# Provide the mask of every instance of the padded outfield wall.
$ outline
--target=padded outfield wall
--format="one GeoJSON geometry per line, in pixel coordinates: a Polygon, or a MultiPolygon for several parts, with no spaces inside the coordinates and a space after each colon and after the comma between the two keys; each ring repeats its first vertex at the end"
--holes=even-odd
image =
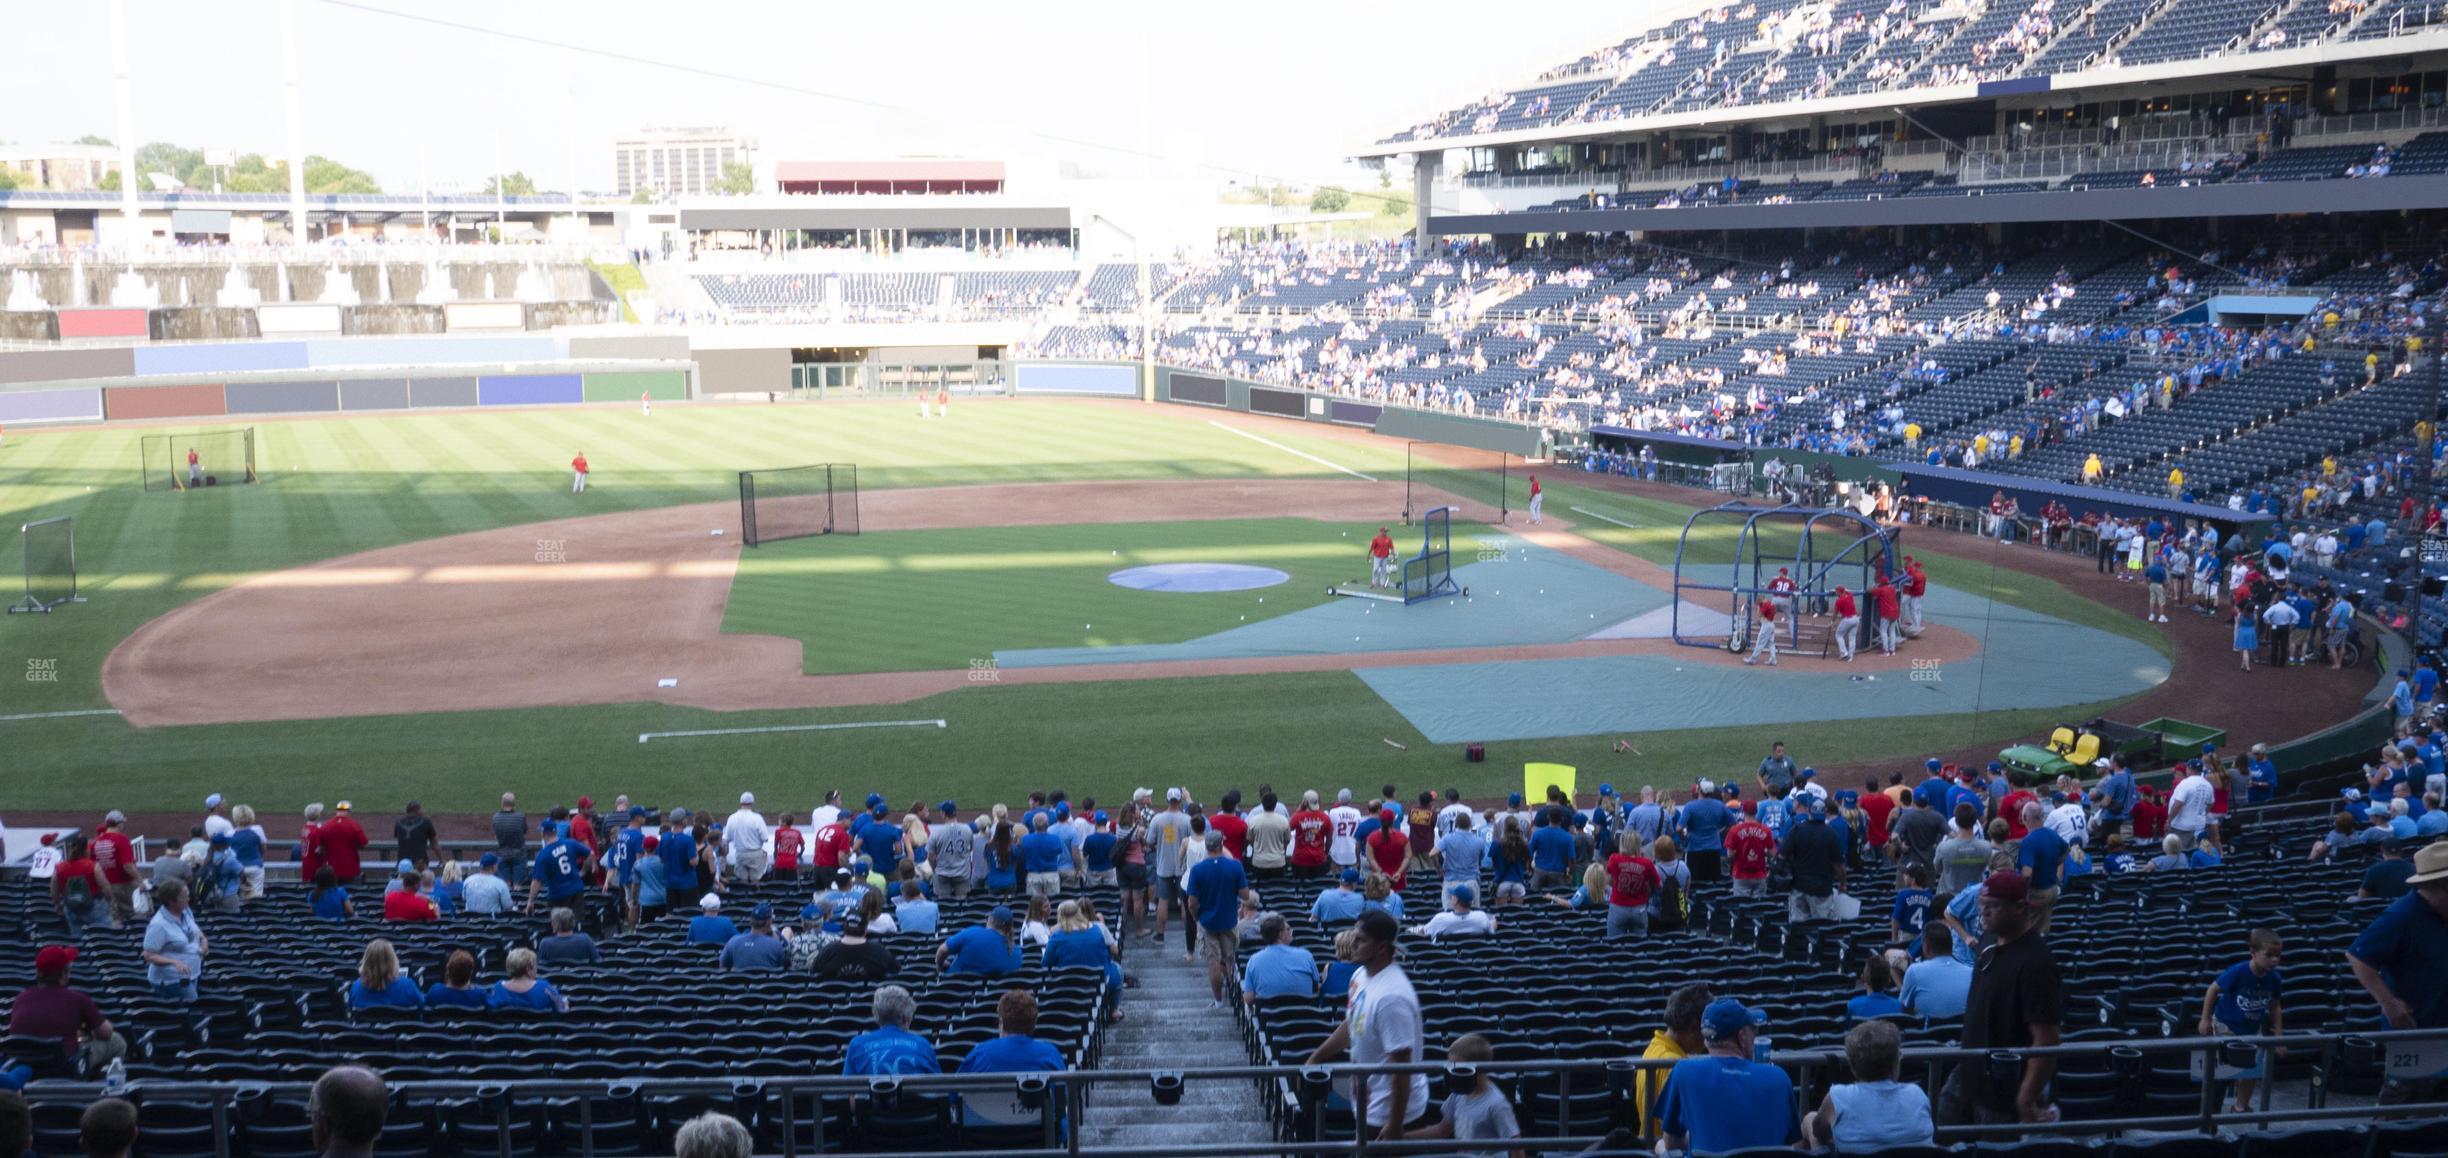
{"type": "Polygon", "coordinates": [[[103,421],[258,415],[338,413],[497,405],[544,405],[631,401],[645,395],[662,401],[691,398],[696,368],[685,337],[675,335],[571,336],[520,335],[492,337],[398,337],[204,343],[0,352],[0,425],[25,427],[103,421]]]}

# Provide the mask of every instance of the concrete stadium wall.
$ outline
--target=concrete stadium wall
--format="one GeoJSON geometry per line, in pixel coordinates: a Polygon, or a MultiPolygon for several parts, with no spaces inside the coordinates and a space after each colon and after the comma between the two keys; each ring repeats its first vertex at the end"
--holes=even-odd
{"type": "Polygon", "coordinates": [[[1082,394],[1106,396],[1137,397],[1140,391],[1139,368],[1135,365],[1108,364],[1021,363],[1017,368],[1015,391],[1021,394],[1082,394]]]}
{"type": "Polygon", "coordinates": [[[1537,428],[1503,421],[1441,414],[1258,383],[1209,373],[1158,367],[1156,396],[1161,401],[1204,408],[1298,418],[1305,421],[1365,427],[1390,437],[1423,440],[1534,457],[1542,453],[1537,428]]]}
{"type": "Polygon", "coordinates": [[[787,348],[761,348],[757,349],[699,350],[693,354],[699,365],[700,393],[755,393],[788,391],[791,387],[791,354],[787,348]]]}
{"type": "Polygon", "coordinates": [[[46,390],[0,391],[0,426],[97,422],[104,419],[103,393],[99,388],[73,387],[46,390]]]}

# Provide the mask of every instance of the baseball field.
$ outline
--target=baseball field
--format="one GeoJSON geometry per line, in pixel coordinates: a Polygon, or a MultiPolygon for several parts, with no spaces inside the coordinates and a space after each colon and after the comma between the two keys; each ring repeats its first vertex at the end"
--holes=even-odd
{"type": "MultiPolygon", "coordinates": [[[[899,405],[848,403],[610,407],[259,422],[256,485],[148,494],[138,482],[139,425],[11,435],[0,449],[0,521],[73,516],[83,603],[0,621],[0,735],[7,810],[184,809],[215,789],[277,810],[339,795],[420,797],[431,810],[482,811],[505,785],[544,801],[612,787],[657,802],[751,789],[776,801],[814,800],[824,786],[923,775],[927,794],[987,799],[1016,782],[1058,781],[1098,796],[1157,783],[1457,784],[1467,792],[1501,793],[1528,760],[1560,761],[1623,787],[1745,768],[1776,737],[1825,768],[1979,749],[2140,696],[2172,695],[2170,633],[2034,567],[2001,566],[1971,539],[1907,543],[1966,610],[1926,642],[1956,682],[1923,684],[1903,656],[1838,673],[1817,659],[1755,673],[1726,655],[1594,630],[1654,608],[1689,507],[1658,490],[1544,470],[1547,522],[1453,530],[1470,595],[1411,606],[1327,598],[1325,586],[1364,579],[1363,543],[1401,513],[1406,446],[1355,430],[1113,401],[1030,399],[966,404],[948,419],[921,420],[899,405]],[[739,546],[737,471],[818,462],[858,463],[862,532],[739,546]],[[1120,586],[1115,572],[1168,564],[1272,569],[1281,582],[1241,591],[1147,590],[1120,586]],[[2007,625],[2107,658],[2096,673],[2009,650],[2007,625]],[[572,495],[567,460],[582,450],[594,468],[588,492],[572,495]],[[1454,735],[1484,735],[1488,762],[1464,764],[1454,735]]],[[[1418,531],[1394,526],[1404,553],[1418,549],[1418,531]]]]}

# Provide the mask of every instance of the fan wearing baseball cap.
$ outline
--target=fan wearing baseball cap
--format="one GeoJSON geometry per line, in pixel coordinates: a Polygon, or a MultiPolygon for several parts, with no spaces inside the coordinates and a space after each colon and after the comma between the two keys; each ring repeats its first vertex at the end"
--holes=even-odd
{"type": "MultiPolygon", "coordinates": [[[[1978,950],[1966,1003],[1962,1048],[1979,1052],[2059,1045],[2065,1005],[2062,978],[2046,936],[2037,929],[2038,913],[2029,901],[2030,880],[2016,871],[1997,871],[1983,881],[1977,902],[1988,943],[1978,950]]],[[[2050,1121],[2055,1112],[2048,1099],[2055,1066],[2054,1056],[2027,1056],[2017,1076],[1993,1073],[1990,1062],[1981,1056],[1959,1063],[1939,1094],[1938,1119],[1943,1125],[2050,1121]]]]}
{"type": "Polygon", "coordinates": [[[1710,1001],[1701,1014],[1701,1035],[1708,1053],[1676,1062],[1656,1103],[1660,1129],[1668,1149],[1698,1152],[1728,1152],[1750,1148],[1792,1145],[1801,1138],[1790,1078],[1779,1067],[1752,1060],[1758,1031],[1766,1016],[1729,996],[1710,1001]]]}
{"type": "Polygon", "coordinates": [[[79,951],[71,945],[48,945],[39,950],[34,957],[34,983],[19,993],[12,1004],[6,1032],[11,1036],[56,1040],[78,1064],[80,1073],[93,1074],[126,1053],[127,1045],[89,995],[67,984],[68,974],[79,951]]]}
{"type": "MultiPolygon", "coordinates": [[[[2414,873],[2406,880],[2412,891],[2390,903],[2348,948],[2348,963],[2356,978],[2377,1003],[2384,1027],[2396,1029],[2448,1027],[2448,841],[2433,841],[2413,857],[2414,873]]],[[[2429,1098],[2437,1080],[2389,1082],[2380,1099],[2388,1104],[2429,1098]]]]}

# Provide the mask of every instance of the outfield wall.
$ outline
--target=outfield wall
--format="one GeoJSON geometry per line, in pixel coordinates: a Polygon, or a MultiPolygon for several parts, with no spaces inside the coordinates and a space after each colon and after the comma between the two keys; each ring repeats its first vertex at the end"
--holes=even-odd
{"type": "Polygon", "coordinates": [[[0,351],[0,425],[35,426],[118,420],[319,413],[505,405],[527,406],[632,401],[643,395],[668,402],[695,397],[698,371],[685,336],[648,334],[494,335],[490,336],[394,336],[0,351]]]}

